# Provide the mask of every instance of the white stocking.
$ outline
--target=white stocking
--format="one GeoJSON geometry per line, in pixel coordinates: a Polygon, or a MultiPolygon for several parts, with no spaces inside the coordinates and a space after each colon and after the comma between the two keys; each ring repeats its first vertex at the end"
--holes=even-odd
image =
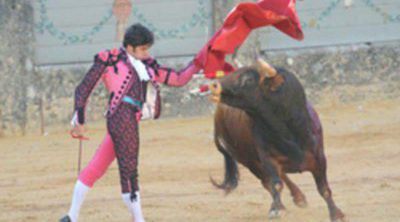
{"type": "Polygon", "coordinates": [[[144,220],[141,208],[140,195],[138,191],[134,194],[136,194],[136,200],[135,198],[132,202],[130,196],[132,195],[129,193],[124,193],[122,194],[122,198],[124,202],[132,216],[132,221],[135,222],[145,222],[145,220],[144,220]]]}
{"type": "Polygon", "coordinates": [[[70,209],[68,214],[72,221],[73,222],[77,222],[78,220],[80,210],[86,196],[86,195],[90,188],[78,180],[75,185],[71,204],[70,209]]]}

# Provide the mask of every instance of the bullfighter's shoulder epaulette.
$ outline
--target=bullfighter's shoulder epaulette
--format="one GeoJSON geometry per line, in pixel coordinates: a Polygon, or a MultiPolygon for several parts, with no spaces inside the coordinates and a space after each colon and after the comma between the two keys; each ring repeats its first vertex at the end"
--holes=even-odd
{"type": "Polygon", "coordinates": [[[118,61],[120,57],[121,52],[122,51],[117,48],[114,48],[110,50],[105,50],[100,52],[95,55],[95,61],[101,62],[102,63],[108,66],[112,66],[116,64],[118,61]]]}
{"type": "Polygon", "coordinates": [[[101,63],[107,66],[113,66],[115,75],[116,74],[118,74],[118,69],[117,64],[119,61],[121,57],[122,53],[122,51],[117,48],[114,48],[110,50],[105,50],[100,52],[95,55],[95,63],[101,63]]]}

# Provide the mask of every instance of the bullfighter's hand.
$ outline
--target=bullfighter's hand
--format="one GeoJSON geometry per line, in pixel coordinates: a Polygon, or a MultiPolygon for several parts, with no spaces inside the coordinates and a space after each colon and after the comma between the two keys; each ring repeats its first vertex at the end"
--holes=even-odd
{"type": "Polygon", "coordinates": [[[85,125],[77,124],[72,128],[71,132],[71,136],[74,138],[85,138],[85,131],[84,126],[85,125]]]}

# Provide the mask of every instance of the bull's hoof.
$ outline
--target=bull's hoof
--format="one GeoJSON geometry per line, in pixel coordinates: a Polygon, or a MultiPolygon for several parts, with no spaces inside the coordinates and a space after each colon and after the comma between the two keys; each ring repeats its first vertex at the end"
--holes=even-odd
{"type": "Polygon", "coordinates": [[[339,210],[338,210],[335,215],[331,220],[333,222],[348,222],[348,221],[344,214],[339,210]]]}
{"type": "Polygon", "coordinates": [[[307,201],[305,199],[302,199],[298,200],[294,200],[295,205],[300,208],[306,208],[308,205],[307,201]]]}
{"type": "Polygon", "coordinates": [[[275,209],[274,210],[270,210],[268,215],[268,219],[271,220],[278,219],[282,217],[283,215],[284,217],[285,210],[281,210],[275,209]]]}
{"type": "Polygon", "coordinates": [[[277,219],[281,217],[280,211],[278,210],[271,210],[268,215],[268,217],[270,220],[277,219]]]}
{"type": "Polygon", "coordinates": [[[306,208],[308,205],[306,198],[304,196],[300,196],[300,197],[293,198],[293,202],[296,203],[294,204],[300,208],[306,208]]]}
{"type": "Polygon", "coordinates": [[[332,220],[332,222],[348,222],[348,220],[344,217],[342,218],[332,220]]]}

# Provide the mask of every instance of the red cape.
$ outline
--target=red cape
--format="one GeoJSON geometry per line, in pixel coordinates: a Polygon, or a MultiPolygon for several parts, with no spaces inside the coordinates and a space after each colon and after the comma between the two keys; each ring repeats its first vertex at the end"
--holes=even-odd
{"type": "Polygon", "coordinates": [[[261,27],[271,25],[293,38],[301,41],[304,38],[295,7],[296,0],[260,0],[256,3],[251,3],[247,2],[238,4],[228,15],[221,27],[195,57],[195,62],[197,66],[202,67],[207,78],[216,78],[215,74],[218,70],[227,73],[234,71],[234,67],[225,61],[225,54],[232,54],[245,40],[252,30],[261,27]]]}

